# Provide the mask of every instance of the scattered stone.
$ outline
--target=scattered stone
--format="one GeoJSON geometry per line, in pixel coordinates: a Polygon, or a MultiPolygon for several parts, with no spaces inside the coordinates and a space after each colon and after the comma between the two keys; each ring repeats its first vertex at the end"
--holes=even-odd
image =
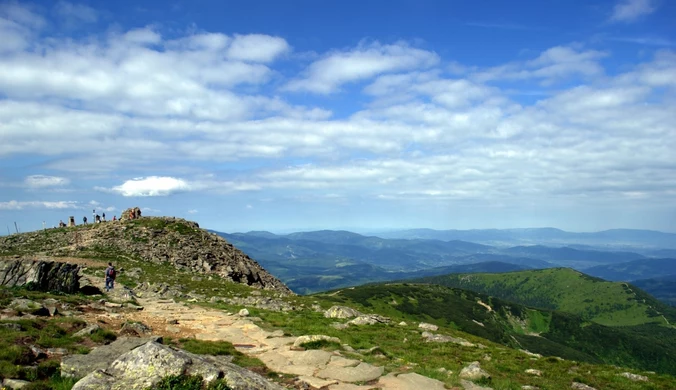
{"type": "Polygon", "coordinates": [[[47,354],[51,356],[59,356],[68,355],[69,353],[69,351],[67,349],[63,348],[50,348],[46,349],[47,354]]]}
{"type": "Polygon", "coordinates": [[[126,302],[125,307],[136,310],[140,311],[144,309],[144,307],[142,306],[136,305],[131,303],[127,303],[126,302]]]}
{"type": "Polygon", "coordinates": [[[31,300],[23,298],[15,298],[9,303],[8,307],[22,312],[31,312],[40,309],[45,308],[40,304],[31,300]]]}
{"type": "Polygon", "coordinates": [[[542,376],[542,372],[541,370],[533,369],[526,369],[524,372],[531,375],[538,376],[542,376]]]}
{"type": "Polygon", "coordinates": [[[338,318],[340,319],[357,317],[363,314],[362,313],[352,308],[344,306],[333,306],[324,312],[324,317],[329,318],[338,318]]]}
{"type": "Polygon", "coordinates": [[[21,389],[31,383],[29,382],[24,380],[14,379],[5,379],[2,383],[3,387],[11,389],[21,389]]]}
{"type": "Polygon", "coordinates": [[[59,314],[59,312],[56,306],[51,306],[45,306],[46,309],[50,317],[52,317],[58,314],[59,314]]]}
{"type": "Polygon", "coordinates": [[[367,314],[365,315],[360,315],[347,323],[354,325],[372,325],[381,323],[386,324],[390,322],[390,319],[386,317],[375,314],[367,314]]]}
{"type": "Polygon", "coordinates": [[[38,347],[33,345],[29,345],[29,349],[30,349],[35,359],[42,359],[47,357],[47,355],[46,351],[38,347]]]}
{"type": "Polygon", "coordinates": [[[646,376],[635,374],[627,372],[624,372],[619,375],[625,377],[633,381],[642,381],[646,382],[648,381],[648,377],[646,376]]]}
{"type": "Polygon", "coordinates": [[[573,389],[580,390],[596,390],[595,388],[582,383],[577,382],[573,382],[571,385],[572,390],[573,389]]]}
{"type": "Polygon", "coordinates": [[[540,388],[536,386],[526,385],[524,385],[520,387],[522,388],[520,389],[525,390],[540,390],[540,388]]]}
{"type": "Polygon", "coordinates": [[[73,334],[73,336],[78,337],[83,337],[88,336],[102,328],[97,324],[92,324],[73,334]]]}
{"type": "Polygon", "coordinates": [[[484,387],[476,384],[470,381],[461,379],[461,384],[464,390],[493,390],[492,388],[488,387],[484,387]]]}
{"type": "Polygon", "coordinates": [[[401,326],[405,326],[409,325],[404,321],[402,321],[397,325],[401,326]]]}
{"type": "Polygon", "coordinates": [[[122,308],[122,304],[119,303],[109,302],[106,301],[104,304],[105,307],[112,308],[122,308]]]}
{"type": "Polygon", "coordinates": [[[120,334],[127,335],[135,336],[139,336],[151,333],[152,329],[146,325],[140,322],[126,322],[121,326],[120,334]]]}
{"type": "Polygon", "coordinates": [[[250,313],[249,312],[246,308],[242,308],[238,313],[239,316],[244,317],[249,316],[250,313]]]}
{"type": "Polygon", "coordinates": [[[436,325],[423,322],[422,322],[417,326],[421,329],[429,331],[436,331],[438,330],[438,326],[436,325]]]}
{"type": "Polygon", "coordinates": [[[446,335],[435,334],[428,332],[423,332],[421,337],[425,338],[427,342],[440,342],[438,343],[450,342],[464,346],[469,347],[476,347],[476,344],[470,342],[464,339],[450,336],[446,335]]]}
{"type": "Polygon", "coordinates": [[[339,382],[336,380],[330,380],[322,379],[311,376],[299,376],[298,379],[297,384],[301,386],[307,386],[312,388],[321,389],[339,382]]]}
{"type": "Polygon", "coordinates": [[[339,323],[335,322],[330,325],[330,326],[334,328],[339,330],[343,330],[349,328],[350,325],[347,323],[339,323]]]}
{"type": "Polygon", "coordinates": [[[467,366],[462,369],[459,374],[460,378],[471,380],[477,380],[483,378],[490,378],[490,375],[480,367],[480,363],[478,361],[474,361],[467,366]]]}
{"type": "Polygon", "coordinates": [[[340,339],[336,337],[332,337],[325,335],[305,335],[299,337],[294,341],[293,346],[295,347],[299,347],[303,344],[310,342],[319,341],[324,340],[330,342],[340,343],[340,339]]]}

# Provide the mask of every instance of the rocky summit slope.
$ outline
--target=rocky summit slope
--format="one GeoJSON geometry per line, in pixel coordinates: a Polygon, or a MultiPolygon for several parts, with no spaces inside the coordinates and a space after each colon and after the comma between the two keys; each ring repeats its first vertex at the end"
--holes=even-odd
{"type": "Polygon", "coordinates": [[[71,227],[59,228],[14,235],[0,238],[0,256],[34,256],[38,255],[80,257],[94,256],[98,258],[118,258],[122,256],[131,260],[147,261],[158,264],[170,264],[180,270],[209,274],[216,274],[228,280],[258,288],[288,294],[292,293],[282,282],[268,272],[255,261],[222,238],[199,228],[197,223],[178,218],[168,217],[143,217],[137,218],[71,227]]]}

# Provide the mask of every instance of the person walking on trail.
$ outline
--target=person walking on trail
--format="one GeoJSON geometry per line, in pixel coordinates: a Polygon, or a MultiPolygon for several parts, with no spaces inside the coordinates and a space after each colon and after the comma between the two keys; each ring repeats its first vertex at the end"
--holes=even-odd
{"type": "Polygon", "coordinates": [[[106,217],[105,213],[102,213],[102,221],[104,222],[106,221],[106,217]]]}
{"type": "Polygon", "coordinates": [[[109,262],[107,267],[105,271],[105,287],[106,293],[114,288],[114,283],[116,276],[116,271],[113,265],[109,262]]]}

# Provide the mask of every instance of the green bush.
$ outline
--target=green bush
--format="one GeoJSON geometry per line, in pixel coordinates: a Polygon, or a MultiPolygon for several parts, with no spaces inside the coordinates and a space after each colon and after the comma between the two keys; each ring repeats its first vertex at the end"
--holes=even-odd
{"type": "Polygon", "coordinates": [[[103,329],[99,329],[90,335],[90,339],[96,343],[105,343],[109,341],[115,341],[117,337],[115,333],[111,331],[103,329]]]}

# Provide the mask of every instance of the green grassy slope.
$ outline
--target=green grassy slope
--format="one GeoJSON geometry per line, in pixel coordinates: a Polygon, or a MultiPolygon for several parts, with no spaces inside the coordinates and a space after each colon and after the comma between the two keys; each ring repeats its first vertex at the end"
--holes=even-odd
{"type": "Polygon", "coordinates": [[[386,284],[363,286],[315,296],[345,304],[352,305],[357,304],[377,313],[414,320],[421,320],[464,332],[515,348],[524,348],[532,352],[574,360],[595,363],[606,363],[676,374],[676,329],[652,324],[635,327],[610,327],[588,322],[576,315],[553,311],[533,309],[469,291],[434,285],[399,283],[386,284]]]}
{"type": "Polygon", "coordinates": [[[566,312],[578,315],[586,320],[609,326],[629,326],[645,324],[667,324],[676,320],[676,311],[640,290],[626,283],[604,281],[567,268],[557,268],[553,269],[532,270],[495,274],[456,274],[416,279],[416,282],[436,284],[466,289],[498,297],[510,301],[530,306],[566,312]]]}

